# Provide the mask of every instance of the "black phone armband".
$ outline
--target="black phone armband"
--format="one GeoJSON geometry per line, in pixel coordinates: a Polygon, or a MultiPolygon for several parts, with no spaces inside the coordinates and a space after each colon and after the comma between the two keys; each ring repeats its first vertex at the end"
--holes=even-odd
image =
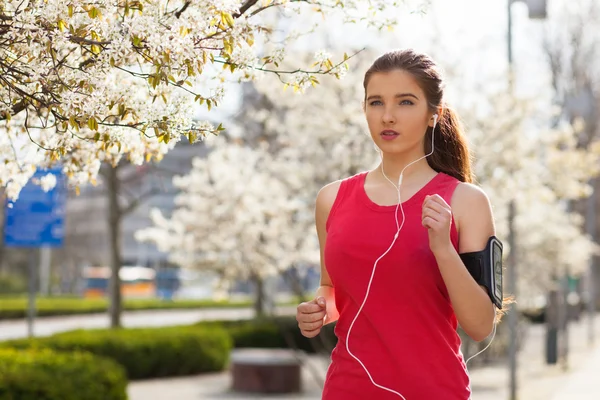
{"type": "Polygon", "coordinates": [[[498,309],[502,309],[503,297],[503,266],[502,259],[503,245],[497,237],[491,236],[484,250],[476,252],[472,252],[460,254],[461,259],[469,272],[478,284],[485,287],[492,301],[498,309]]]}

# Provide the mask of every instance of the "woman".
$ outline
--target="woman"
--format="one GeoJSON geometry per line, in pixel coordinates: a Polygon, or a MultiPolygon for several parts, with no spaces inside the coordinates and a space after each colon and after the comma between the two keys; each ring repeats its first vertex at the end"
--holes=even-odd
{"type": "Polygon", "coordinates": [[[366,73],[364,80],[365,97],[364,110],[373,142],[380,151],[382,162],[376,169],[325,185],[316,198],[316,225],[321,251],[321,283],[314,300],[298,305],[297,320],[303,336],[315,337],[324,325],[337,320],[335,331],[339,341],[332,354],[322,398],[326,400],[391,399],[420,400],[466,400],[470,398],[470,383],[457,332],[458,323],[473,340],[482,341],[493,331],[496,312],[488,294],[469,274],[458,254],[483,250],[495,230],[490,203],[485,193],[472,184],[470,155],[458,118],[445,104],[443,80],[435,64],[428,56],[408,50],[387,53],[378,58],[366,73]]]}

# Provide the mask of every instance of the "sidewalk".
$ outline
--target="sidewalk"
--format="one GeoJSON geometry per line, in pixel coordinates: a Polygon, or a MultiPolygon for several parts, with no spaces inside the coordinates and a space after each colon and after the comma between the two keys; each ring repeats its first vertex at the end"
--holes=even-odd
{"type": "MultiPolygon", "coordinates": [[[[522,400],[600,400],[600,323],[596,323],[596,336],[598,345],[594,349],[590,349],[587,343],[587,320],[583,319],[571,325],[569,339],[569,363],[571,367],[567,370],[561,365],[547,366],[544,361],[544,341],[545,329],[544,325],[534,325],[530,327],[523,349],[519,355],[518,384],[518,398],[522,400]]],[[[328,360],[324,357],[313,357],[308,357],[310,368],[303,368],[303,393],[284,396],[249,395],[230,392],[230,372],[188,377],[133,382],[128,386],[129,400],[198,400],[221,399],[235,400],[256,399],[281,400],[319,400],[321,391],[320,381],[324,377],[328,360]]],[[[473,394],[473,400],[509,400],[508,381],[509,373],[505,363],[477,368],[471,371],[473,394]]]]}
{"type": "MultiPolygon", "coordinates": [[[[122,325],[127,328],[134,327],[155,327],[193,324],[200,321],[223,320],[234,320],[249,319],[254,316],[254,310],[248,306],[239,308],[205,308],[189,309],[129,311],[122,313],[122,325]]],[[[48,317],[37,317],[34,322],[34,335],[38,337],[48,336],[58,333],[78,329],[101,329],[110,327],[110,319],[107,313],[98,314],[48,317]]],[[[27,319],[0,321],[0,341],[27,337],[27,319]]],[[[277,307],[277,314],[282,315],[295,315],[296,308],[292,306],[277,307]]]]}
{"type": "MultiPolygon", "coordinates": [[[[568,367],[562,364],[550,365],[545,364],[545,325],[533,325],[529,330],[523,347],[518,357],[517,394],[518,399],[525,400],[600,400],[600,378],[598,362],[600,362],[600,316],[597,314],[595,328],[596,345],[592,349],[588,344],[588,320],[584,316],[580,321],[572,323],[569,330],[569,344],[568,367]],[[570,387],[581,385],[576,379],[586,381],[586,389],[581,388],[576,392],[570,391],[570,387]],[[567,397],[554,397],[562,395],[567,397]]],[[[505,364],[474,369],[471,373],[473,392],[473,400],[509,400],[509,370],[505,364]]]]}
{"type": "Polygon", "coordinates": [[[589,359],[579,368],[575,369],[571,374],[568,382],[551,400],[595,400],[600,399],[600,346],[596,346],[595,351],[591,354],[589,359]]]}

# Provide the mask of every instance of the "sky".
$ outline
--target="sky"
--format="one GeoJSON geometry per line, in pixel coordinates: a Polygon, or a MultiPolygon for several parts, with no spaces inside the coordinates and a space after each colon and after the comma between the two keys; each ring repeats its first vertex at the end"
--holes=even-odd
{"type": "MultiPolygon", "coordinates": [[[[466,107],[481,100],[482,91],[495,92],[505,87],[508,64],[507,35],[507,0],[484,1],[478,0],[430,0],[423,13],[415,12],[424,1],[408,0],[406,6],[390,11],[396,14],[398,24],[392,32],[378,30],[358,24],[344,24],[333,18],[319,21],[319,29],[313,34],[304,38],[291,48],[312,53],[322,48],[328,49],[337,60],[345,52],[367,47],[379,53],[393,49],[410,47],[431,55],[446,72],[447,80],[446,98],[450,105],[466,107]]],[[[548,103],[551,98],[550,75],[543,49],[543,37],[549,21],[529,19],[527,5],[523,2],[516,2],[512,5],[513,25],[513,63],[517,93],[529,97],[535,97],[548,103]]],[[[221,109],[222,115],[211,114],[211,118],[220,117],[239,109],[237,85],[233,84],[221,109]]],[[[301,18],[295,18],[296,26],[306,26],[308,13],[301,18]]],[[[287,30],[294,29],[294,24],[284,21],[280,26],[287,30]]],[[[547,0],[556,4],[567,0],[547,0]]],[[[553,9],[549,7],[549,18],[553,18],[553,9]]]]}

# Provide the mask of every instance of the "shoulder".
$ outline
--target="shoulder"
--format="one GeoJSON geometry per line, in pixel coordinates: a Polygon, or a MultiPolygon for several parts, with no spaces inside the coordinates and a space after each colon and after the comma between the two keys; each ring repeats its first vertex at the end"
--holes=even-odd
{"type": "Polygon", "coordinates": [[[362,172],[343,179],[334,181],[322,187],[317,194],[316,203],[317,209],[329,212],[335,203],[339,195],[343,195],[343,192],[348,190],[347,187],[357,184],[366,172],[362,172]]]}
{"type": "Polygon", "coordinates": [[[481,248],[485,243],[489,237],[495,234],[495,226],[493,217],[492,208],[489,198],[483,189],[476,185],[468,183],[460,183],[457,186],[452,198],[452,203],[451,207],[456,223],[457,229],[459,234],[461,251],[473,251],[481,248]]]}
{"type": "Polygon", "coordinates": [[[335,201],[341,186],[343,180],[337,180],[326,185],[321,188],[318,193],[316,199],[316,205],[317,211],[325,212],[328,213],[331,209],[335,201]]]}
{"type": "Polygon", "coordinates": [[[473,207],[478,208],[487,208],[490,204],[489,198],[482,188],[474,184],[462,182],[457,184],[457,185],[452,198],[452,208],[458,211],[463,210],[471,210],[473,207]]]}

